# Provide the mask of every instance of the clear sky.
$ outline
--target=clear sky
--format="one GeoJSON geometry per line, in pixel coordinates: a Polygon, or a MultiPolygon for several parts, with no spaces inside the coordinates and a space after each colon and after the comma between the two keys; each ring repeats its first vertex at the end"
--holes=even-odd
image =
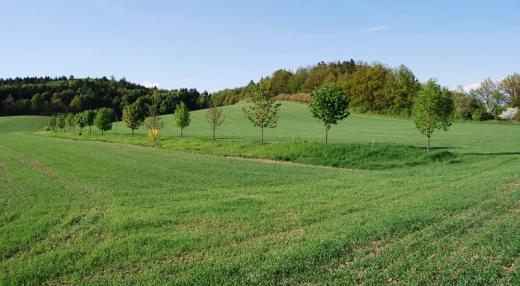
{"type": "Polygon", "coordinates": [[[463,1],[324,1],[243,0],[171,1],[50,0],[44,1],[0,0],[0,77],[73,75],[77,77],[115,76],[139,83],[158,84],[163,88],[195,87],[202,90],[214,91],[222,88],[239,86],[268,75],[278,68],[293,69],[323,61],[347,60],[351,58],[370,62],[377,61],[391,66],[406,65],[423,81],[432,78],[449,87],[472,84],[488,77],[498,79],[514,72],[520,72],[520,0],[502,1],[483,0],[463,1]]]}

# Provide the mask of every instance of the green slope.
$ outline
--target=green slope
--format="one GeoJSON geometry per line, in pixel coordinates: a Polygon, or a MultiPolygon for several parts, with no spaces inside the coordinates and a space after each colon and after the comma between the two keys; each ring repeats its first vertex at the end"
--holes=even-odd
{"type": "Polygon", "coordinates": [[[0,117],[0,133],[21,132],[33,132],[41,130],[47,124],[48,116],[6,116],[4,117],[0,117]]]}
{"type": "MultiPolygon", "coordinates": [[[[59,139],[15,131],[38,124],[25,122],[45,119],[19,118],[18,127],[5,123],[13,118],[0,118],[12,132],[0,133],[0,284],[12,285],[25,284],[200,284],[337,284],[341,285],[398,283],[413,284],[519,285],[520,281],[520,168],[519,125],[458,124],[448,133],[434,140],[439,145],[450,146],[465,157],[460,164],[433,164],[375,171],[338,169],[263,163],[122,144],[59,139]]],[[[332,131],[336,142],[367,143],[376,131],[383,142],[423,144],[410,121],[373,116],[354,116],[332,131]]],[[[320,125],[310,117],[303,104],[284,104],[279,128],[270,132],[271,139],[289,140],[285,134],[290,130],[312,141],[321,139],[320,125]]],[[[226,107],[227,121],[221,130],[222,136],[254,138],[256,134],[241,117],[239,106],[226,107]],[[237,134],[231,129],[236,123],[237,134]]],[[[206,136],[207,131],[202,112],[193,112],[193,124],[186,133],[192,136],[206,136]]],[[[166,136],[177,136],[170,120],[166,136]]]]}
{"type": "MultiPolygon", "coordinates": [[[[353,143],[368,144],[372,142],[379,143],[393,143],[425,147],[425,138],[417,132],[412,121],[408,119],[398,119],[375,115],[353,114],[337,126],[333,126],[330,132],[330,143],[353,143]]],[[[502,152],[518,150],[520,146],[520,125],[510,124],[455,123],[448,132],[435,131],[432,142],[434,147],[453,148],[460,152],[502,152]]],[[[312,117],[306,105],[298,103],[284,102],[280,110],[280,120],[277,128],[266,130],[267,141],[289,141],[296,140],[323,141],[324,131],[321,123],[312,117]]],[[[243,105],[224,106],[225,123],[216,131],[219,138],[224,139],[259,140],[259,130],[252,127],[248,121],[243,118],[241,109],[243,105]]],[[[192,121],[189,127],[185,129],[184,134],[188,137],[209,137],[211,132],[209,126],[204,117],[205,110],[192,112],[192,121]]],[[[181,131],[176,127],[172,115],[164,115],[166,126],[161,133],[162,138],[178,137],[181,131]]],[[[129,134],[129,130],[120,122],[114,126],[112,133],[129,134]]],[[[148,134],[144,127],[137,131],[140,134],[148,134]]]]}

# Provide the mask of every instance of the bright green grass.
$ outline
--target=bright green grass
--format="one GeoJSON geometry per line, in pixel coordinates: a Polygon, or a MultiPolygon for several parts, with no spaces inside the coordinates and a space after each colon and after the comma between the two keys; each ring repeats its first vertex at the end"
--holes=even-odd
{"type": "MultiPolygon", "coordinates": [[[[69,140],[13,131],[0,133],[0,284],[202,284],[382,284],[394,282],[406,284],[489,284],[518,285],[520,281],[520,145],[519,125],[456,124],[447,134],[439,133],[433,142],[464,158],[461,162],[453,164],[428,164],[381,170],[351,170],[294,165],[272,164],[125,144],[69,140]]],[[[424,139],[416,134],[411,122],[380,117],[354,116],[332,131],[333,142],[369,144],[377,132],[376,143],[395,143],[421,147],[424,139]]],[[[279,128],[269,131],[268,138],[273,141],[292,141],[292,136],[283,133],[294,129],[296,140],[321,141],[320,125],[311,119],[303,105],[285,103],[279,128]]],[[[235,106],[226,110],[228,118],[219,132],[224,137],[244,136],[254,140],[256,132],[243,123],[235,106]],[[231,124],[237,124],[237,133],[232,134],[231,124]]],[[[196,112],[186,135],[202,137],[208,132],[201,112],[196,112]]],[[[176,129],[170,127],[163,134],[167,141],[176,134],[176,129]]]]}
{"type": "MultiPolygon", "coordinates": [[[[329,142],[336,143],[357,143],[361,144],[382,143],[393,143],[421,147],[425,147],[426,141],[425,137],[418,133],[412,121],[405,119],[398,119],[375,115],[353,114],[336,126],[331,127],[329,142]]],[[[520,124],[486,124],[469,122],[467,123],[455,123],[448,132],[435,131],[432,141],[433,147],[440,147],[459,152],[474,152],[483,153],[504,152],[512,150],[520,150],[520,124]]],[[[277,128],[266,130],[266,142],[314,141],[323,142],[324,132],[322,124],[310,115],[307,105],[298,103],[284,102],[280,110],[280,120],[277,128]]],[[[243,118],[241,110],[242,104],[224,107],[225,122],[217,129],[217,136],[221,139],[260,140],[260,131],[243,118]]],[[[192,123],[184,131],[185,137],[211,137],[210,129],[204,117],[205,110],[192,112],[192,123]]],[[[161,132],[161,137],[165,139],[179,136],[180,130],[174,125],[173,115],[164,115],[166,126],[161,132]]],[[[120,122],[109,133],[130,134],[129,130],[120,122]]],[[[145,135],[148,131],[143,127],[136,133],[145,135]]]]}
{"type": "Polygon", "coordinates": [[[43,116],[10,116],[8,117],[0,117],[0,133],[21,132],[32,132],[41,130],[47,123],[49,117],[43,116]]]}
{"type": "MultiPolygon", "coordinates": [[[[461,162],[460,156],[446,150],[425,152],[424,148],[420,148],[412,146],[392,144],[356,144],[352,143],[346,144],[335,143],[329,144],[314,142],[286,142],[262,144],[249,140],[220,140],[216,141],[206,138],[178,138],[175,137],[161,140],[161,148],[165,148],[189,152],[225,156],[295,162],[310,165],[373,170],[412,166],[441,162],[454,163],[461,162]]],[[[152,146],[151,140],[146,136],[139,134],[132,135],[108,134],[102,135],[97,133],[80,135],[70,132],[41,132],[37,134],[66,139],[133,144],[143,146],[152,146]]]]}

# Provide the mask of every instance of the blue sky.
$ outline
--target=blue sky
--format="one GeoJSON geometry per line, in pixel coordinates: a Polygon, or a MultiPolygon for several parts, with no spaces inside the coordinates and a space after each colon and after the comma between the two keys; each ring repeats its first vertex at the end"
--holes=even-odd
{"type": "Polygon", "coordinates": [[[347,60],[351,58],[370,62],[377,61],[391,66],[406,65],[423,81],[436,77],[441,84],[449,87],[472,84],[488,77],[499,79],[514,72],[520,72],[520,1],[309,1],[251,1],[122,1],[97,0],[53,1],[0,0],[0,77],[73,75],[79,77],[115,76],[139,83],[156,83],[163,88],[193,87],[209,91],[238,86],[267,75],[280,68],[293,69],[323,61],[347,60]]]}

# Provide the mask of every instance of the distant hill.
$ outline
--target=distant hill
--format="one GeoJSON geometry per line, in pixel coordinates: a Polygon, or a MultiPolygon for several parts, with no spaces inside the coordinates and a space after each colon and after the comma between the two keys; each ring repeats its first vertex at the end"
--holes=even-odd
{"type": "Polygon", "coordinates": [[[332,83],[339,85],[351,100],[351,107],[360,112],[367,112],[404,115],[410,115],[413,101],[420,87],[420,83],[410,69],[402,65],[397,68],[393,68],[379,63],[370,64],[352,60],[325,63],[321,62],[317,64],[292,70],[281,69],[276,71],[270,76],[261,79],[256,83],[252,81],[246,86],[218,91],[213,94],[213,100],[220,105],[227,105],[236,103],[244,99],[253,87],[260,86],[269,90],[281,99],[296,101],[308,101],[309,93],[325,84],[332,83]]]}

